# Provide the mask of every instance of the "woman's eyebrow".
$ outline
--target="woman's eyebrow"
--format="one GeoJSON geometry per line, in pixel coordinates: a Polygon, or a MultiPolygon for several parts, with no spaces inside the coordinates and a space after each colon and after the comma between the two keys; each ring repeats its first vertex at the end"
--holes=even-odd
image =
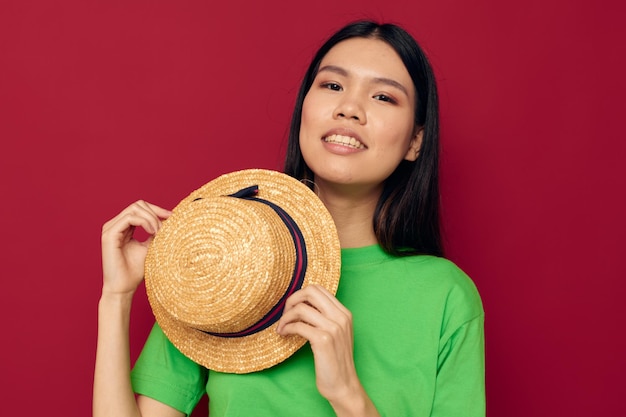
{"type": "Polygon", "coordinates": [[[327,65],[323,67],[321,67],[318,71],[318,73],[326,71],[333,72],[339,75],[344,76],[348,76],[348,72],[343,68],[338,66],[332,65],[327,65]]]}
{"type": "MultiPolygon", "coordinates": [[[[409,97],[408,90],[402,84],[392,79],[384,77],[375,77],[372,81],[376,84],[382,84],[390,86],[396,88],[402,92],[409,97]]],[[[349,75],[348,71],[341,67],[333,65],[327,65],[320,68],[318,73],[326,71],[335,73],[342,76],[347,76],[349,75]]]]}
{"type": "Polygon", "coordinates": [[[392,79],[382,77],[378,77],[373,79],[374,83],[382,84],[397,88],[399,90],[404,93],[408,98],[409,95],[408,90],[400,83],[392,79]]]}

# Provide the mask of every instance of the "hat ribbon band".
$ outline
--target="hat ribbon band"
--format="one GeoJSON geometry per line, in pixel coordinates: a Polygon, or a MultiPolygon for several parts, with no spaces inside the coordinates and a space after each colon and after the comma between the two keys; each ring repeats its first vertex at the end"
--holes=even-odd
{"type": "Polygon", "coordinates": [[[258,186],[254,185],[243,189],[231,195],[233,197],[259,202],[267,205],[273,209],[284,223],[289,231],[293,240],[295,251],[295,263],[292,278],[285,293],[270,311],[256,323],[244,330],[232,333],[220,333],[204,332],[215,336],[231,338],[247,336],[258,332],[267,328],[278,321],[282,314],[285,304],[287,298],[302,287],[307,267],[307,252],[304,238],[300,229],[292,217],[279,206],[269,201],[256,197],[258,193],[258,186]]]}

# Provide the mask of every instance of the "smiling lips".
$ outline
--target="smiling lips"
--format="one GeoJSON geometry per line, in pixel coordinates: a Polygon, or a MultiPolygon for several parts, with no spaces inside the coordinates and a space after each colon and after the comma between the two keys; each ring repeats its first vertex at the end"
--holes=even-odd
{"type": "Polygon", "coordinates": [[[346,146],[357,149],[364,149],[365,147],[361,142],[353,137],[334,134],[323,138],[324,142],[329,143],[334,143],[346,146]]]}

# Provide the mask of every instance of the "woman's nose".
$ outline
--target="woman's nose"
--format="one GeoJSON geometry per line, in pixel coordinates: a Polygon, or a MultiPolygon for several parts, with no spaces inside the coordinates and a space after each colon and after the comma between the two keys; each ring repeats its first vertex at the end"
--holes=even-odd
{"type": "Polygon", "coordinates": [[[358,99],[347,94],[340,100],[333,114],[335,119],[351,119],[356,121],[360,124],[366,124],[366,114],[361,104],[358,99]]]}

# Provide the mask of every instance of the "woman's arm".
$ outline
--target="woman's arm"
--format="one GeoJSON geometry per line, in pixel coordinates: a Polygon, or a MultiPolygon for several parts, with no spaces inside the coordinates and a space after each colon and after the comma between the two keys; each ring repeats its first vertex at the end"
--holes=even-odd
{"type": "Polygon", "coordinates": [[[138,201],[127,208],[103,226],[102,239],[103,286],[98,308],[98,335],[94,381],[93,404],[93,417],[156,416],[171,417],[184,415],[175,409],[146,397],[135,398],[130,379],[129,326],[131,305],[135,291],[143,279],[145,258],[150,240],[140,242],[134,239],[133,234],[136,227],[141,227],[152,235],[160,228],[162,219],[169,217],[169,211],[143,201],[138,201]]]}

